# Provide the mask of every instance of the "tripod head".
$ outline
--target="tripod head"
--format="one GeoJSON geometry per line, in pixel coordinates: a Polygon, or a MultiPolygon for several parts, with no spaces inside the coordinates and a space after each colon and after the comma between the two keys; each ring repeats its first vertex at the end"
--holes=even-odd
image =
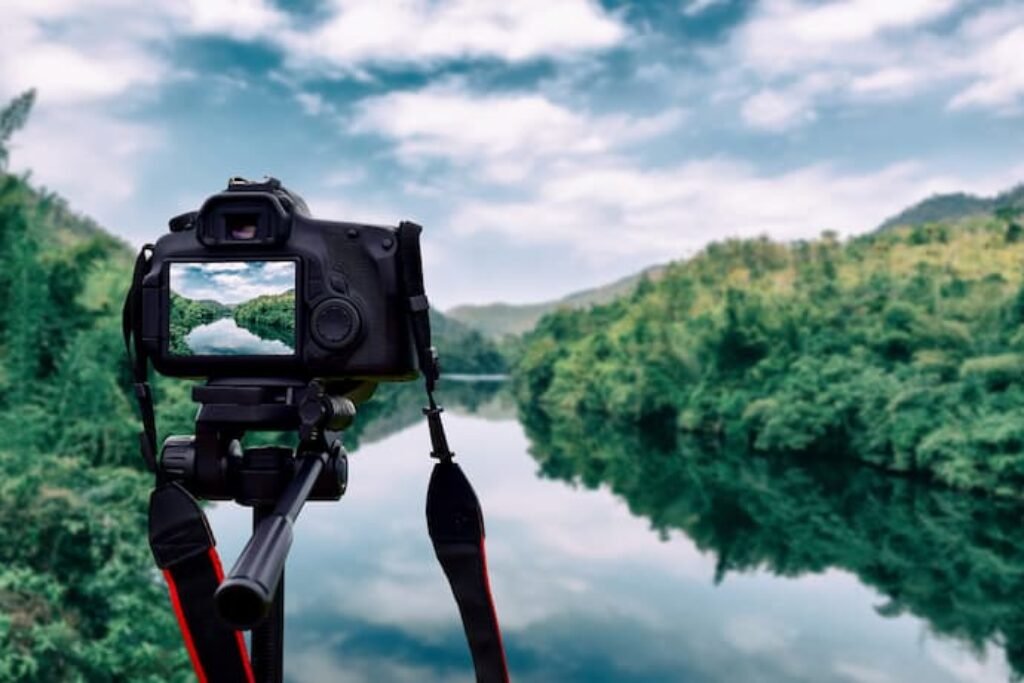
{"type": "Polygon", "coordinates": [[[347,483],[347,457],[339,439],[340,433],[352,423],[356,412],[355,401],[364,401],[373,390],[360,383],[338,384],[329,387],[318,381],[304,383],[282,380],[220,379],[192,387],[192,399],[200,404],[194,435],[169,437],[164,443],[159,463],[159,473],[165,480],[177,482],[196,497],[209,500],[233,500],[245,506],[274,505],[294,474],[296,461],[308,452],[321,451],[329,454],[328,465],[315,483],[308,499],[326,501],[341,499],[347,483]],[[246,432],[298,432],[299,442],[296,448],[281,446],[242,447],[241,442],[246,432]]]}
{"type": "Polygon", "coordinates": [[[164,443],[158,471],[165,481],[176,482],[197,498],[234,501],[254,508],[255,532],[215,595],[219,617],[236,629],[250,629],[260,624],[271,610],[292,540],[292,526],[306,500],[331,501],[341,499],[347,484],[347,458],[338,434],[352,423],[356,410],[353,398],[364,400],[372,390],[359,383],[340,383],[330,387],[317,380],[305,384],[293,381],[232,379],[216,380],[193,387],[193,400],[200,404],[195,435],[170,437],[164,443]],[[242,447],[241,440],[247,431],[298,431],[298,447],[272,446],[242,447]]]}

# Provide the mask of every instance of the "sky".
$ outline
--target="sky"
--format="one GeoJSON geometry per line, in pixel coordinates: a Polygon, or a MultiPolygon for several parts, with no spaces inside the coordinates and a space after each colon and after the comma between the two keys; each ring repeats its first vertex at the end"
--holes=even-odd
{"type": "Polygon", "coordinates": [[[295,263],[290,261],[242,261],[208,263],[172,263],[170,271],[170,285],[173,292],[192,300],[212,300],[229,305],[241,303],[263,295],[279,294],[295,288],[295,263]]]}
{"type": "Polygon", "coordinates": [[[28,125],[12,142],[11,168],[66,197],[72,206],[136,245],[158,238],[170,216],[195,208],[234,176],[274,176],[305,197],[316,217],[390,224],[407,219],[423,223],[426,279],[433,304],[443,309],[462,303],[543,301],[618,279],[647,266],[687,257],[711,241],[764,234],[782,240],[869,231],[898,210],[939,191],[996,193],[1024,180],[1024,2],[970,0],[686,0],[658,2],[575,0],[147,0],[4,0],[0,15],[0,99],[37,87],[37,107],[28,125]]]}

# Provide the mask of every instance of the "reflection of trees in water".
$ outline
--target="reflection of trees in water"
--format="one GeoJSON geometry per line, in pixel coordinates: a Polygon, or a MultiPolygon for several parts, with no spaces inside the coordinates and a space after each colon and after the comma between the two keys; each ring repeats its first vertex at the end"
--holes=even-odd
{"type": "Polygon", "coordinates": [[[291,349],[295,347],[295,299],[293,289],[279,294],[259,296],[239,304],[232,312],[235,322],[241,327],[248,330],[261,339],[281,341],[291,349]]]}
{"type": "MultiPolygon", "coordinates": [[[[410,382],[380,384],[370,401],[359,405],[356,420],[344,435],[347,448],[355,449],[362,443],[373,443],[424,419],[422,409],[426,403],[422,380],[410,382]]],[[[504,381],[449,381],[442,377],[436,394],[438,401],[448,412],[478,414],[485,417],[491,416],[514,417],[514,406],[504,381]]]]}
{"type": "Polygon", "coordinates": [[[543,416],[526,410],[523,417],[534,455],[546,476],[581,482],[592,488],[604,483],[627,501],[632,512],[649,518],[657,531],[682,530],[702,549],[717,553],[717,581],[729,572],[763,568],[785,577],[837,567],[856,573],[860,580],[882,592],[889,601],[875,610],[884,617],[907,612],[927,620],[935,633],[956,637],[979,649],[992,642],[1003,646],[1015,674],[1024,675],[1024,610],[1018,597],[1024,589],[1024,533],[1020,525],[1024,504],[990,499],[942,489],[826,458],[810,463],[740,453],[670,434],[620,432],[602,423],[546,423],[543,416]]]}

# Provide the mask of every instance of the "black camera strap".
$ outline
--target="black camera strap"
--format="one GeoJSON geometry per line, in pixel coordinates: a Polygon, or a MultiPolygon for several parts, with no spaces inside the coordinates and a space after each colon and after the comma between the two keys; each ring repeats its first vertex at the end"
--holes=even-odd
{"type": "Polygon", "coordinates": [[[127,353],[131,361],[135,394],[139,405],[143,426],[139,441],[143,459],[156,478],[156,486],[150,497],[148,520],[150,545],[156,564],[166,580],[173,609],[199,683],[254,683],[254,677],[242,634],[225,625],[216,614],[214,594],[224,574],[208,522],[197,501],[181,485],[164,481],[157,463],[157,434],[152,390],[148,381],[148,360],[136,331],[136,323],[142,320],[142,283],[153,247],[147,244],[143,246],[135,261],[131,285],[122,310],[122,332],[127,353]]]}
{"type": "Polygon", "coordinates": [[[135,260],[131,285],[122,308],[122,332],[126,350],[132,366],[135,394],[139,406],[143,429],[139,436],[141,454],[148,469],[160,478],[159,470],[157,466],[157,435],[154,406],[151,388],[148,382],[148,363],[139,336],[134,332],[142,318],[142,280],[148,268],[148,262],[154,246],[146,243],[141,249],[135,260]]]}
{"type": "Polygon", "coordinates": [[[473,661],[478,683],[507,683],[509,676],[495,605],[491,592],[486,560],[484,523],[479,501],[468,479],[453,459],[454,455],[449,448],[441,416],[443,410],[435,401],[434,392],[440,372],[437,352],[432,345],[428,302],[424,288],[419,238],[422,228],[414,223],[402,222],[398,229],[398,241],[418,363],[425,382],[428,405],[423,411],[427,418],[432,448],[431,456],[438,460],[433,469],[427,493],[426,512],[429,533],[437,557],[448,580],[459,609],[473,661]]]}
{"type": "Polygon", "coordinates": [[[168,483],[157,487],[151,494],[149,513],[149,541],[156,564],[162,571],[167,583],[172,604],[193,668],[200,683],[255,683],[254,675],[242,633],[225,626],[216,612],[214,593],[225,577],[207,519],[196,500],[177,483],[168,483]]]}

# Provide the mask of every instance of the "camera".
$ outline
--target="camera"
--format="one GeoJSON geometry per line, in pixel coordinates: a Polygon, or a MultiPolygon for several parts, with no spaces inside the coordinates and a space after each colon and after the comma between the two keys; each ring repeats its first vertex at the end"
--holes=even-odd
{"type": "Polygon", "coordinates": [[[199,210],[170,219],[170,232],[155,242],[147,271],[139,284],[140,314],[134,321],[136,336],[158,373],[180,377],[268,377],[294,379],[329,378],[398,381],[416,378],[416,360],[407,283],[411,273],[421,275],[418,225],[406,221],[395,227],[313,219],[304,201],[272,177],[257,183],[234,177],[224,191],[208,198],[199,210]]]}

